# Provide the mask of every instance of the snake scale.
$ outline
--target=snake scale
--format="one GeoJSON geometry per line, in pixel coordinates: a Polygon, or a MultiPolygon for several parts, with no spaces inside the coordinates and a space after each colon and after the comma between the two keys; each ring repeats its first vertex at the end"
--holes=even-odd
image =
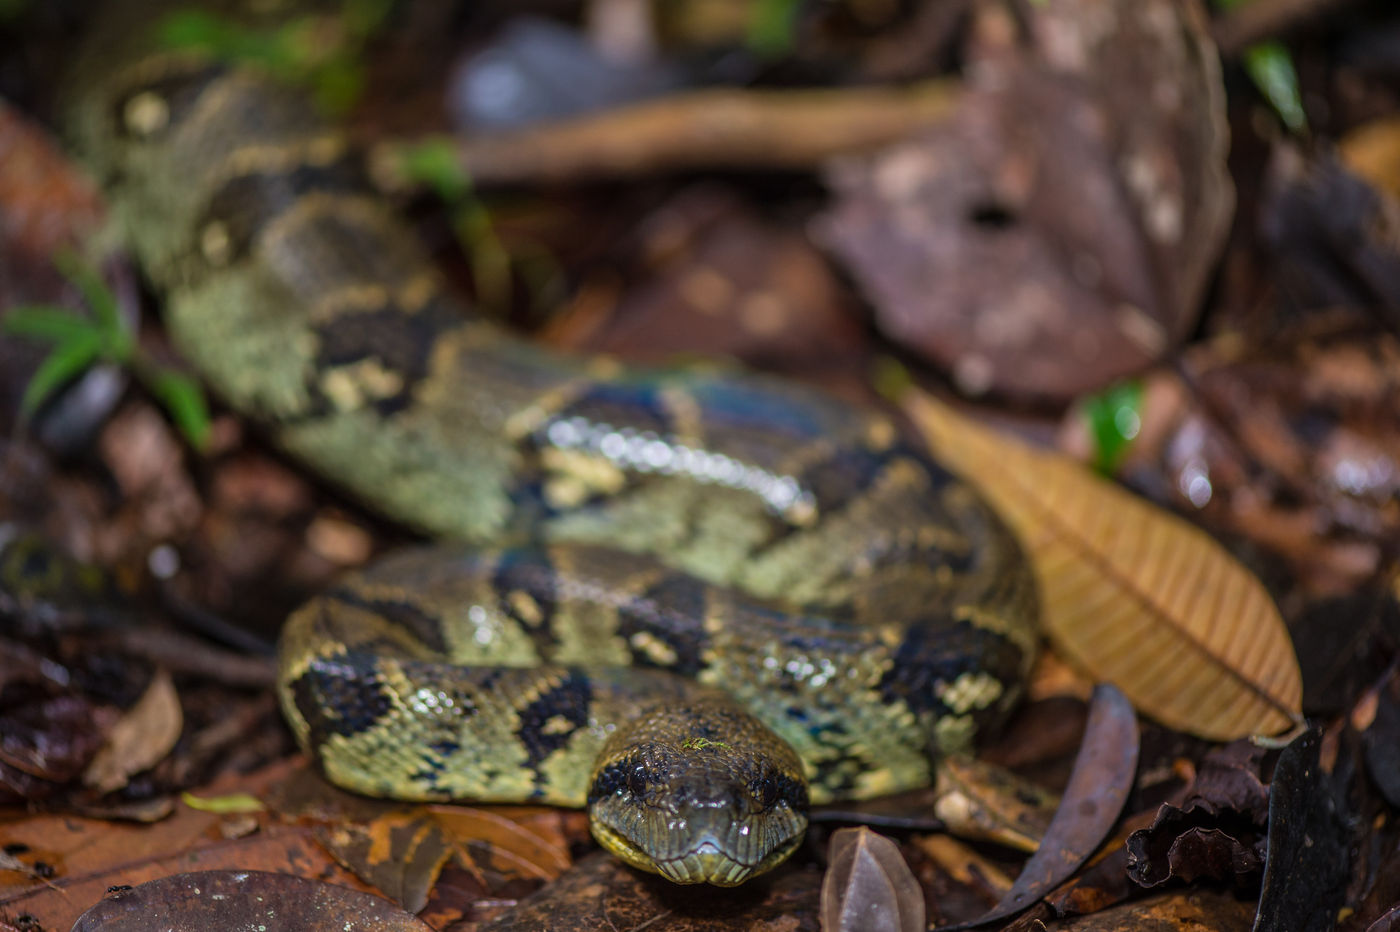
{"type": "Polygon", "coordinates": [[[681,882],[738,883],[779,863],[801,841],[809,802],[862,798],[928,784],[938,755],[963,749],[1014,703],[1035,651],[1035,586],[1016,542],[969,487],[902,440],[888,418],[770,378],[700,369],[641,370],[547,351],[482,320],[450,293],[413,234],[363,179],[344,139],[295,91],[259,73],[153,43],[150,28],[111,10],[72,79],[66,111],[74,144],[105,188],[125,241],[161,297],[171,339],[229,405],[259,422],[288,453],[393,518],[446,542],[393,555],[342,581],[290,617],[280,647],[280,697],[295,734],[335,783],[366,794],[416,800],[536,801],[589,808],[594,836],[626,861],[681,882]]]}

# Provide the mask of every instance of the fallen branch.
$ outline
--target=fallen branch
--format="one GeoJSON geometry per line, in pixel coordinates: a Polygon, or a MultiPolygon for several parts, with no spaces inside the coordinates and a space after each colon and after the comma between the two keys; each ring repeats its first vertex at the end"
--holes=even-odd
{"type": "MultiPolygon", "coordinates": [[[[470,138],[458,142],[459,163],[476,185],[576,182],[699,169],[810,170],[832,156],[885,145],[947,118],[958,101],[959,83],[945,78],[902,87],[862,87],[831,90],[756,91],[719,89],[690,92],[577,119],[514,132],[470,138]]],[[[402,171],[403,153],[415,143],[384,143],[371,153],[371,166],[379,184],[398,191],[416,184],[402,171]]]]}

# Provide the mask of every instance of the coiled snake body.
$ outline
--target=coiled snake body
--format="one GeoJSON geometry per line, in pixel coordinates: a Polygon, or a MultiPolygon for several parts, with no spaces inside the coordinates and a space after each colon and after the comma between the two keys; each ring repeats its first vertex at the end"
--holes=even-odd
{"type": "Polygon", "coordinates": [[[644,371],[546,352],[481,321],[450,296],[413,236],[360,178],[343,140],[291,89],[189,52],[151,51],[149,30],[104,28],[74,83],[71,124],[78,148],[104,183],[132,250],[164,299],[171,338],[228,403],[264,424],[280,446],[382,511],[431,535],[463,542],[397,554],[342,582],[292,615],[280,651],[282,705],[298,738],[335,782],[364,793],[408,799],[533,800],[589,808],[595,837],[627,861],[679,881],[739,882],[780,862],[801,840],[808,801],[865,797],[927,784],[936,755],[963,748],[1013,703],[1034,653],[1034,586],[1016,543],[968,487],[902,441],[885,418],[770,379],[690,370],[644,371]]]}

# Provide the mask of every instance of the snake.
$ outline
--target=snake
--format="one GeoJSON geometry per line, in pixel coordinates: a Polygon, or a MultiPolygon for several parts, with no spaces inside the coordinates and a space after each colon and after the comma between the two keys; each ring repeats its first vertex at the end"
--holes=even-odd
{"type": "Polygon", "coordinates": [[[105,191],[113,225],[159,298],[170,340],[219,397],[310,470],[432,542],[388,555],[331,585],[288,618],[279,645],[279,697],[295,737],[332,782],[362,794],[404,800],[531,802],[588,809],[593,837],[627,863],[682,883],[739,884],[776,866],[801,844],[812,804],[868,798],[930,784],[939,758],[961,752],[1004,719],[1023,689],[1036,649],[1037,593],[1024,553],[988,504],[883,414],[786,381],[720,366],[630,367],[608,357],[562,354],[490,322],[451,289],[412,229],[368,180],[346,136],[296,88],[255,68],[160,42],[150,22],[117,9],[96,29],[63,93],[63,119],[75,150],[105,191]]]}

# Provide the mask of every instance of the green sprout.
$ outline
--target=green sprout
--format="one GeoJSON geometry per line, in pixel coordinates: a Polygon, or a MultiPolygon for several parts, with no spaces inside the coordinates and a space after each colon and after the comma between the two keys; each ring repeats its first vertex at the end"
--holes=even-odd
{"type": "Polygon", "coordinates": [[[554,258],[542,249],[510,249],[501,238],[490,211],[476,192],[470,177],[462,166],[452,138],[443,136],[392,147],[389,151],[395,176],[410,185],[421,185],[432,191],[446,207],[455,235],[465,254],[480,303],[504,315],[509,311],[517,278],[524,281],[529,296],[539,307],[550,294],[561,276],[554,258]]]}
{"type": "MultiPolygon", "coordinates": [[[[1242,54],[1241,63],[1252,82],[1277,113],[1286,127],[1295,134],[1307,130],[1306,117],[1301,98],[1298,75],[1290,54],[1284,45],[1277,41],[1266,41],[1249,46],[1242,54]]],[[[1215,0],[1216,8],[1228,11],[1257,0],[1215,0]]]]}
{"type": "Polygon", "coordinates": [[[386,20],[394,0],[343,0],[338,17],[301,15],[272,28],[254,29],[228,18],[200,10],[180,10],[165,17],[158,26],[159,40],[168,48],[200,50],[222,61],[255,66],[290,84],[309,87],[321,109],[332,114],[344,113],[358,100],[365,84],[364,49],[386,20]]]}
{"type": "Polygon", "coordinates": [[[1082,408],[1093,442],[1093,466],[1101,475],[1114,475],[1141,429],[1142,386],[1139,382],[1131,381],[1113,386],[1084,400],[1082,408]]]}
{"type": "Polygon", "coordinates": [[[758,0],[753,5],[747,28],[746,44],[753,53],[764,58],[777,58],[789,52],[795,43],[798,14],[802,0],[758,0]]]}
{"type": "Polygon", "coordinates": [[[36,305],[11,308],[0,323],[1,331],[36,342],[51,344],[53,348],[28,382],[20,402],[20,422],[27,422],[56,391],[98,363],[110,362],[128,370],[165,408],[185,438],[196,449],[205,449],[210,435],[210,419],[203,392],[196,381],[182,373],[155,363],[140,347],[133,330],[125,324],[118,311],[116,299],[96,270],[67,251],[55,256],[54,266],[78,289],[90,316],[59,306],[36,305]]]}

